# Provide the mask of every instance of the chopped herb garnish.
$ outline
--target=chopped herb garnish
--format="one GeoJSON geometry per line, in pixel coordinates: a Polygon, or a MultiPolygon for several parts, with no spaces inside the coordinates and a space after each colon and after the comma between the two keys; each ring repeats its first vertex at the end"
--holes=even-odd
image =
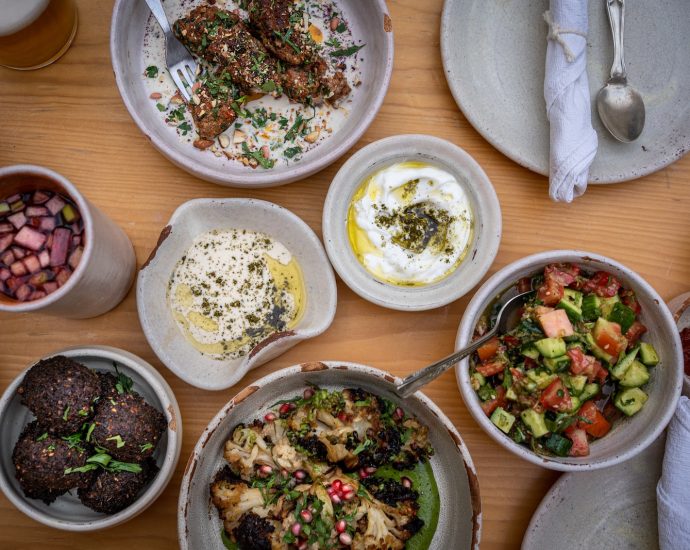
{"type": "Polygon", "coordinates": [[[157,109],[161,112],[163,112],[168,108],[160,103],[156,103],[156,105],[157,109]]]}
{"type": "Polygon", "coordinates": [[[38,442],[42,441],[48,438],[48,434],[49,433],[45,432],[39,436],[36,440],[38,442]]]}
{"type": "Polygon", "coordinates": [[[153,448],[153,444],[149,442],[142,445],[140,445],[140,450],[142,453],[147,451],[153,448]]]}
{"type": "Polygon", "coordinates": [[[114,441],[116,442],[116,446],[118,449],[124,446],[125,444],[124,440],[123,440],[119,434],[108,438],[106,438],[106,441],[114,441]]]}
{"type": "Polygon", "coordinates": [[[145,73],[148,78],[155,78],[158,74],[159,71],[157,66],[153,65],[146,67],[145,73]]]}
{"type": "Polygon", "coordinates": [[[275,159],[270,159],[265,158],[260,150],[250,150],[246,142],[242,142],[242,148],[244,156],[248,158],[253,159],[260,165],[264,168],[268,169],[273,167],[275,163],[275,159]]]}
{"type": "Polygon", "coordinates": [[[116,371],[117,377],[117,381],[115,385],[115,388],[118,394],[130,393],[133,387],[133,380],[129,377],[119,371],[117,364],[113,363],[116,371]]]}
{"type": "Polygon", "coordinates": [[[365,43],[360,45],[354,45],[347,48],[341,49],[336,50],[332,52],[330,52],[330,56],[335,57],[347,57],[353,55],[365,46],[365,43]]]}
{"type": "Polygon", "coordinates": [[[292,27],[287,32],[283,34],[278,31],[274,31],[275,35],[281,40],[290,46],[296,53],[300,53],[301,49],[290,39],[292,32],[292,27]]]}
{"type": "Polygon", "coordinates": [[[186,121],[177,126],[177,127],[182,133],[183,136],[188,135],[186,134],[192,130],[192,128],[189,123],[186,121]]]}
{"type": "Polygon", "coordinates": [[[288,148],[283,153],[284,157],[290,159],[301,153],[302,153],[302,149],[299,145],[294,147],[288,148]]]}
{"type": "Polygon", "coordinates": [[[62,417],[63,421],[67,421],[69,416],[70,408],[69,404],[65,409],[63,414],[62,417]]]}

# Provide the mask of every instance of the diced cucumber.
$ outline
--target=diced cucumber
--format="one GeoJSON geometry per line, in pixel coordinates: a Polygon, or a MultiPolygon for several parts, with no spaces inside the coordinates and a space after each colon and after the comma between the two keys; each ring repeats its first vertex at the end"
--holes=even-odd
{"type": "Polygon", "coordinates": [[[632,309],[620,302],[614,304],[612,309],[607,316],[607,320],[618,323],[621,327],[621,332],[625,334],[635,320],[635,314],[632,309]]]}
{"type": "Polygon", "coordinates": [[[496,397],[496,392],[489,384],[481,386],[477,391],[477,394],[482,401],[487,401],[496,397]]]}
{"type": "Polygon", "coordinates": [[[573,393],[579,394],[583,391],[585,386],[587,383],[587,375],[570,375],[565,380],[566,385],[573,393]]]}
{"type": "Polygon", "coordinates": [[[559,302],[556,307],[565,310],[566,313],[571,321],[576,322],[582,320],[582,311],[581,307],[582,303],[582,293],[578,291],[566,288],[564,291],[564,296],[559,302]]]}
{"type": "Polygon", "coordinates": [[[585,385],[582,391],[578,397],[582,403],[596,396],[600,391],[600,385],[596,383],[589,383],[585,385]]]}
{"type": "Polygon", "coordinates": [[[518,397],[516,393],[512,387],[506,391],[506,398],[509,400],[516,401],[518,397]]]}
{"type": "Polygon", "coordinates": [[[604,298],[601,299],[601,303],[600,307],[601,311],[601,316],[607,319],[616,304],[620,302],[620,298],[617,294],[612,297],[604,298]]]}
{"type": "Polygon", "coordinates": [[[538,359],[540,355],[538,349],[532,344],[524,344],[521,349],[521,355],[528,357],[534,360],[538,359]]]}
{"type": "Polygon", "coordinates": [[[570,357],[566,355],[563,355],[558,357],[552,358],[544,358],[543,361],[544,365],[552,372],[561,372],[567,370],[569,367],[571,362],[570,357]]]}
{"type": "Polygon", "coordinates": [[[566,344],[562,338],[545,338],[535,342],[534,344],[541,355],[545,357],[552,358],[565,355],[566,351],[566,344]]]}
{"type": "Polygon", "coordinates": [[[478,372],[474,372],[471,376],[471,384],[474,390],[476,391],[487,382],[485,378],[482,374],[478,372]]]}
{"type": "Polygon", "coordinates": [[[648,399],[648,395],[640,389],[635,387],[636,388],[628,388],[620,392],[615,396],[614,401],[615,406],[625,414],[630,417],[640,411],[648,399]]]}
{"type": "Polygon", "coordinates": [[[584,353],[584,346],[580,340],[581,336],[577,334],[578,340],[569,342],[567,344],[567,350],[571,350],[572,349],[577,348],[583,351],[584,353]]]}
{"type": "Polygon", "coordinates": [[[636,346],[635,348],[618,360],[617,364],[610,369],[610,372],[613,378],[620,380],[624,377],[627,371],[635,360],[639,351],[639,346],[636,346]]]}
{"type": "Polygon", "coordinates": [[[545,389],[551,382],[557,378],[557,375],[542,369],[532,369],[527,372],[527,377],[536,384],[537,388],[541,390],[545,389]]]}
{"type": "Polygon", "coordinates": [[[645,365],[649,367],[656,366],[659,362],[659,358],[657,353],[655,349],[652,344],[643,341],[640,345],[640,361],[645,365]]]}
{"type": "Polygon", "coordinates": [[[509,413],[499,406],[492,414],[490,419],[500,430],[507,434],[509,433],[516,419],[513,415],[509,413]]]}
{"type": "Polygon", "coordinates": [[[569,451],[572,446],[572,441],[567,438],[562,436],[558,434],[553,433],[545,440],[544,444],[545,448],[549,450],[555,454],[555,455],[563,457],[568,456],[569,451]]]}
{"type": "Polygon", "coordinates": [[[543,413],[539,413],[532,409],[527,409],[521,412],[521,419],[532,434],[534,438],[540,438],[547,434],[548,430],[545,423],[545,418],[543,413]]]}
{"type": "Polygon", "coordinates": [[[571,406],[569,410],[567,412],[571,414],[574,413],[579,409],[582,404],[581,400],[576,396],[570,396],[571,402],[571,406]]]}
{"type": "Polygon", "coordinates": [[[613,356],[609,354],[597,345],[591,333],[587,333],[585,337],[588,346],[594,355],[596,357],[611,364],[614,360],[613,356]]]}
{"type": "Polygon", "coordinates": [[[638,387],[648,383],[650,376],[647,367],[639,361],[634,360],[623,377],[619,380],[622,387],[638,387]]]}
{"type": "Polygon", "coordinates": [[[10,207],[8,203],[6,202],[0,202],[0,214],[4,214],[5,213],[10,212],[10,207]]]}
{"type": "Polygon", "coordinates": [[[589,294],[583,298],[582,307],[582,316],[585,321],[594,321],[601,316],[601,311],[600,307],[601,303],[601,299],[597,295],[593,294],[589,294]]]}
{"type": "Polygon", "coordinates": [[[63,208],[61,212],[64,219],[68,223],[73,223],[77,218],[77,213],[73,207],[69,204],[66,204],[63,208]]]}

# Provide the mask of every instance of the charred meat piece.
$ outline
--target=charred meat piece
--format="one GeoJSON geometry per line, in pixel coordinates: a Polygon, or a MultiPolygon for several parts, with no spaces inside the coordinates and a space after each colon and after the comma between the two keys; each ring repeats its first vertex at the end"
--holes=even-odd
{"type": "Polygon", "coordinates": [[[333,76],[322,78],[322,87],[326,101],[333,105],[337,105],[342,99],[350,94],[351,89],[343,72],[337,71],[333,76]]]}
{"type": "Polygon", "coordinates": [[[126,508],[136,501],[140,492],[155,476],[159,470],[153,459],[148,459],[141,464],[142,471],[138,473],[124,471],[118,472],[111,472],[104,470],[100,470],[87,487],[80,488],[78,492],[79,498],[84,505],[98,512],[108,514],[114,514],[126,508]]]}
{"type": "Polygon", "coordinates": [[[91,472],[84,473],[76,472],[65,474],[65,469],[83,467],[89,455],[87,450],[77,445],[73,445],[61,438],[48,434],[34,421],[26,426],[19,438],[13,450],[12,458],[15,468],[15,476],[25,494],[28,498],[39,499],[48,504],[72,488],[87,486],[93,476],[91,472]]]}
{"type": "Polygon", "coordinates": [[[208,47],[217,37],[219,29],[225,29],[230,28],[240,21],[236,14],[208,5],[202,5],[192,10],[186,17],[178,19],[173,26],[174,33],[181,42],[192,52],[210,61],[214,59],[207,51],[208,47]]]}
{"type": "Polygon", "coordinates": [[[100,396],[101,386],[98,376],[88,368],[64,356],[57,356],[37,362],[26,374],[17,392],[22,397],[22,403],[28,407],[36,417],[39,424],[49,433],[59,435],[68,435],[78,431],[83,423],[93,416],[92,404],[100,396]]]}
{"type": "Polygon", "coordinates": [[[336,105],[341,99],[349,94],[351,90],[343,73],[339,71],[330,77],[326,73],[327,65],[320,59],[311,64],[300,67],[289,67],[281,75],[281,86],[285,94],[293,101],[304,104],[320,104],[325,100],[331,104],[336,105]]]}
{"type": "Polygon", "coordinates": [[[310,34],[304,25],[304,12],[302,7],[293,0],[250,0],[247,7],[251,27],[260,38],[266,48],[279,59],[293,65],[300,65],[311,62],[316,56],[315,44],[310,34]]]}
{"type": "Polygon", "coordinates": [[[209,45],[207,51],[215,62],[226,68],[233,81],[245,92],[257,92],[270,93],[278,90],[279,84],[279,76],[275,59],[268,53],[260,41],[254,37],[243,23],[239,23],[228,29],[219,29],[217,38],[209,45]]]}
{"type": "Polygon", "coordinates": [[[195,92],[189,107],[200,138],[206,140],[212,140],[218,135],[223,132],[233,124],[237,116],[232,104],[240,97],[239,91],[233,83],[228,70],[222,70],[217,75],[208,77],[201,81],[201,85],[195,92]]]}
{"type": "Polygon", "coordinates": [[[95,426],[90,439],[103,449],[118,460],[126,462],[141,462],[152,455],[166,427],[166,421],[164,415],[145,401],[140,395],[133,392],[120,394],[112,397],[101,399],[96,406],[96,413],[93,420],[95,426]]]}

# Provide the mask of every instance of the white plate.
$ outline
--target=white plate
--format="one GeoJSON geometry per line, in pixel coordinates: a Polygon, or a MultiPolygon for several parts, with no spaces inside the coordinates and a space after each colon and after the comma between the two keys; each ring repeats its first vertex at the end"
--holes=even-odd
{"type": "Polygon", "coordinates": [[[665,443],[665,431],[660,438],[636,458],[616,466],[592,472],[564,474],[551,488],[533,515],[522,543],[522,550],[538,550],[562,548],[566,547],[572,550],[608,550],[614,548],[649,550],[658,548],[656,486],[661,474],[665,443]]]}
{"type": "MultiPolygon", "coordinates": [[[[549,164],[549,126],[546,116],[543,89],[547,27],[542,15],[549,7],[548,0],[445,0],[441,31],[442,54],[447,80],[456,101],[471,124],[497,149],[516,162],[538,173],[547,175],[549,164]]],[[[623,144],[612,138],[602,125],[593,104],[593,124],[599,138],[599,150],[590,171],[591,183],[611,183],[635,179],[665,167],[690,150],[690,38],[690,2],[686,0],[628,0],[625,23],[625,56],[630,83],[643,95],[646,108],[646,126],[640,138],[633,143],[623,144]]],[[[612,44],[604,0],[589,2],[588,73],[592,101],[608,77],[612,56],[612,44]]]]}

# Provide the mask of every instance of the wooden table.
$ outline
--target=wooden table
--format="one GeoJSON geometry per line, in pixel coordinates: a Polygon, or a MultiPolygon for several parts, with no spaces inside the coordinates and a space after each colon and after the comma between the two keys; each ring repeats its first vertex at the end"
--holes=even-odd
{"type": "MultiPolygon", "coordinates": [[[[652,176],[619,185],[593,186],[571,205],[552,203],[547,196],[547,179],[517,165],[495,150],[470,126],[454,103],[444,78],[438,44],[442,0],[388,0],[395,33],[395,69],[387,98],[376,120],[356,148],[387,136],[405,133],[426,133],[450,140],[468,151],[481,164],[496,188],[503,211],[503,240],[491,273],[526,254],[557,248],[579,248],[611,256],[640,273],[668,300],[690,287],[690,155],[652,176]]],[[[253,197],[272,201],[294,211],[319,233],[322,207],[329,184],[343,160],[305,181],[274,189],[247,191],[225,188],[196,179],[171,164],[151,146],[132,121],[120,99],[111,70],[108,40],[112,1],[79,1],[79,30],[71,50],[53,66],[29,73],[0,69],[0,165],[37,162],[61,172],[126,231],[135,246],[139,265],[146,259],[167,219],[180,203],[197,197],[253,197]]],[[[223,392],[206,392],[187,385],[167,370],[150,350],[138,323],[133,288],[124,302],[108,314],[92,320],[68,321],[34,315],[0,315],[0,390],[4,390],[20,370],[43,355],[67,345],[107,344],[127,349],[155,365],[175,390],[183,416],[184,442],[177,472],[164,493],[149,510],[127,524],[105,532],[81,535],[52,530],[28,519],[0,496],[0,548],[31,549],[41,546],[70,549],[173,548],[177,545],[176,510],[179,485],[187,457],[206,424],[240,387],[277,369],[308,360],[333,359],[362,362],[402,376],[452,351],[456,330],[469,296],[441,309],[420,313],[392,312],[367,303],[338,282],[339,304],[334,324],[324,335],[295,347],[281,357],[251,372],[240,385],[223,392]]],[[[533,511],[558,475],[519,460],[492,441],[471,418],[462,401],[451,370],[425,390],[457,426],[469,448],[479,473],[483,507],[482,548],[518,548],[533,511]]]]}

